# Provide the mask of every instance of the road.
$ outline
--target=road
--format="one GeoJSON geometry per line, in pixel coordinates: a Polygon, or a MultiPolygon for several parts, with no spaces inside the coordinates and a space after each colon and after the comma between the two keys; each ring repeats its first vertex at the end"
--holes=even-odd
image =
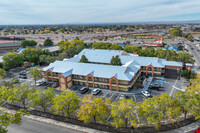
{"type": "Polygon", "coordinates": [[[195,43],[192,45],[194,50],[193,51],[195,58],[196,56],[197,65],[200,66],[200,52],[196,50],[200,50],[199,49],[195,44],[195,43]]]}
{"type": "Polygon", "coordinates": [[[21,126],[17,125],[10,125],[8,128],[8,133],[57,133],[55,132],[60,133],[82,133],[74,130],[61,127],[55,126],[53,125],[40,122],[25,118],[23,118],[22,124],[21,126]]]}
{"type": "Polygon", "coordinates": [[[196,43],[192,43],[190,44],[186,44],[188,45],[188,49],[190,52],[191,53],[194,55],[194,59],[195,59],[197,65],[200,66],[200,52],[198,50],[200,49],[194,44],[196,43]]]}

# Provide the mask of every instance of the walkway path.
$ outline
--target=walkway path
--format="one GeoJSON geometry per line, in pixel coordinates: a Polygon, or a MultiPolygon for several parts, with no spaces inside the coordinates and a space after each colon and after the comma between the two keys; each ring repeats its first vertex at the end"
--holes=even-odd
{"type": "Polygon", "coordinates": [[[186,126],[180,128],[167,131],[161,133],[194,133],[195,130],[199,127],[200,123],[200,118],[199,120],[193,123],[186,126]]]}

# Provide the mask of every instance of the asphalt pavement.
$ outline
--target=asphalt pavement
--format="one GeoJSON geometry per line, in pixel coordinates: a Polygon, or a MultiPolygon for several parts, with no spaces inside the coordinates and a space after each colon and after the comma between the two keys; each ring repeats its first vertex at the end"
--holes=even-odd
{"type": "Polygon", "coordinates": [[[81,133],[83,132],[76,131],[72,129],[68,129],[63,127],[56,126],[49,124],[44,123],[42,122],[31,120],[32,119],[23,118],[22,123],[22,125],[10,125],[8,128],[8,133],[81,133]]]}

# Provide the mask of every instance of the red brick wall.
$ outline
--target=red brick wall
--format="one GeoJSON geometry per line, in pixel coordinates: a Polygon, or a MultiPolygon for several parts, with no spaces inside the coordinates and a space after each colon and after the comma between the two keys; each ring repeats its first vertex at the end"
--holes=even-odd
{"type": "Polygon", "coordinates": [[[116,89],[118,92],[118,79],[115,78],[115,77],[111,77],[113,78],[110,78],[110,90],[112,90],[112,80],[115,80],[116,84],[116,89]]]}
{"type": "Polygon", "coordinates": [[[146,76],[148,73],[148,68],[151,68],[152,70],[152,77],[153,75],[154,67],[152,65],[148,65],[146,68],[146,76]]]}
{"type": "Polygon", "coordinates": [[[87,87],[88,85],[89,87],[88,82],[88,78],[91,77],[92,78],[93,86],[94,88],[94,77],[90,74],[86,76],[87,87]]]}

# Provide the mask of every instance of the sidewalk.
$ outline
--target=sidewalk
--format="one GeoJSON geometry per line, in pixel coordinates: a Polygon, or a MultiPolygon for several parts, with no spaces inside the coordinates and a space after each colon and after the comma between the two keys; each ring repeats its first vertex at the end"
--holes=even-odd
{"type": "Polygon", "coordinates": [[[170,131],[160,132],[161,133],[194,133],[196,129],[197,129],[200,124],[200,119],[195,122],[186,126],[181,127],[177,129],[169,130],[170,131]]]}
{"type": "MultiPolygon", "coordinates": [[[[76,125],[71,124],[58,121],[42,117],[31,115],[27,116],[23,116],[26,118],[37,121],[42,122],[44,123],[53,125],[58,126],[64,128],[71,129],[79,132],[88,133],[107,133],[109,132],[101,131],[89,128],[76,125]]],[[[17,111],[7,109],[0,107],[1,110],[5,110],[7,112],[11,114],[15,113],[17,111]]]]}

